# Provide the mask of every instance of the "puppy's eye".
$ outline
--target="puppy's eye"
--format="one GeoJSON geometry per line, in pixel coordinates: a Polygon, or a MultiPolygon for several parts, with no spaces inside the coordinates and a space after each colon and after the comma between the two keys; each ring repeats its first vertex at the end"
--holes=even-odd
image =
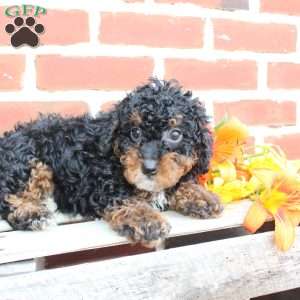
{"type": "Polygon", "coordinates": [[[183,137],[183,135],[180,129],[176,128],[175,128],[168,131],[163,134],[163,140],[168,146],[172,148],[176,148],[179,144],[181,141],[183,137]]]}
{"type": "Polygon", "coordinates": [[[178,129],[174,129],[170,131],[168,135],[168,138],[173,142],[179,142],[182,138],[182,134],[181,130],[178,129]]]}
{"type": "Polygon", "coordinates": [[[134,142],[139,142],[141,138],[142,133],[140,128],[137,127],[133,127],[131,130],[130,134],[131,138],[134,142]]]}

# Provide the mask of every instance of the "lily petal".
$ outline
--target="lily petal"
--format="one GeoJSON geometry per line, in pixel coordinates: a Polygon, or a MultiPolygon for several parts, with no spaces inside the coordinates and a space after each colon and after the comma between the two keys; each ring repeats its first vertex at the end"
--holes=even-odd
{"type": "Polygon", "coordinates": [[[275,221],[275,241],[278,248],[283,251],[287,251],[292,245],[295,239],[295,228],[292,221],[288,218],[288,214],[286,214],[284,210],[280,209],[276,215],[274,215],[275,221]]]}
{"type": "Polygon", "coordinates": [[[223,179],[225,181],[231,181],[236,179],[236,170],[234,165],[231,161],[227,160],[222,163],[218,164],[218,166],[217,166],[220,173],[220,175],[223,179]]]}
{"type": "Polygon", "coordinates": [[[267,188],[267,189],[271,188],[275,179],[278,174],[278,173],[268,169],[254,169],[250,172],[252,172],[253,176],[255,176],[260,182],[263,188],[267,188]]]}
{"type": "Polygon", "coordinates": [[[260,202],[257,201],[252,204],[245,218],[243,226],[250,232],[253,233],[257,231],[264,223],[268,217],[268,213],[265,208],[264,208],[260,202]]]}
{"type": "Polygon", "coordinates": [[[290,211],[290,209],[287,213],[289,219],[295,227],[299,225],[300,221],[300,212],[298,211],[290,211]]]}
{"type": "Polygon", "coordinates": [[[229,140],[234,140],[244,142],[249,136],[249,131],[246,125],[239,121],[237,118],[233,117],[228,117],[230,118],[226,118],[219,123],[215,128],[215,131],[217,138],[224,141],[229,140]]]}
{"type": "Polygon", "coordinates": [[[235,180],[228,182],[225,183],[221,185],[217,184],[215,184],[215,180],[214,179],[213,184],[208,185],[208,189],[219,196],[223,204],[224,203],[228,203],[232,201],[237,200],[245,199],[251,196],[255,191],[254,187],[251,184],[241,180],[235,180]]]}
{"type": "Polygon", "coordinates": [[[230,118],[226,117],[215,127],[214,134],[214,141],[212,163],[213,165],[222,162],[226,160],[238,161],[242,160],[243,148],[249,136],[249,132],[247,126],[239,121],[238,119],[231,117],[230,118]]]}

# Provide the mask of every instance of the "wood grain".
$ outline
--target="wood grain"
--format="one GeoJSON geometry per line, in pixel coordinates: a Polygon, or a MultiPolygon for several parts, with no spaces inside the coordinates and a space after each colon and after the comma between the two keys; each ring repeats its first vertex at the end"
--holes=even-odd
{"type": "Polygon", "coordinates": [[[64,268],[38,272],[1,279],[0,292],[1,300],[30,300],[51,299],[60,300],[64,299],[80,300],[85,299],[94,300],[99,299],[122,300],[146,300],[150,299],[187,300],[201,299],[210,300],[240,300],[294,288],[300,286],[300,230],[298,229],[296,243],[289,252],[283,253],[278,251],[273,242],[273,232],[259,234],[228,239],[145,254],[64,268]]]}
{"type": "MultiPolygon", "coordinates": [[[[32,272],[36,271],[36,264],[34,260],[26,260],[28,261],[24,261],[13,263],[1,264],[0,267],[0,282],[3,277],[4,277],[21,274],[32,272]]],[[[1,295],[0,297],[1,299],[1,295]]]]}

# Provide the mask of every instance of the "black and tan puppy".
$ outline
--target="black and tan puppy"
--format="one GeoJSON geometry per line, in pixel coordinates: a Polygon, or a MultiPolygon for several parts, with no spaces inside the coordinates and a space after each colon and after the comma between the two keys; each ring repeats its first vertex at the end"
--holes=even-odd
{"type": "Polygon", "coordinates": [[[192,99],[192,92],[185,92],[173,81],[168,82],[152,79],[149,83],[136,89],[117,105],[114,111],[100,114],[96,119],[88,116],[65,118],[55,115],[42,116],[37,120],[30,123],[18,125],[15,130],[4,134],[0,139],[0,213],[15,229],[32,230],[41,229],[53,213],[48,198],[53,196],[57,209],[63,212],[79,213],[85,216],[96,216],[105,218],[111,224],[112,228],[133,242],[140,242],[145,245],[151,245],[167,236],[170,227],[159,211],[169,209],[175,210],[183,214],[201,218],[215,217],[223,210],[218,198],[196,183],[196,176],[207,172],[212,150],[212,138],[207,128],[208,120],[204,107],[197,99],[192,99]]]}

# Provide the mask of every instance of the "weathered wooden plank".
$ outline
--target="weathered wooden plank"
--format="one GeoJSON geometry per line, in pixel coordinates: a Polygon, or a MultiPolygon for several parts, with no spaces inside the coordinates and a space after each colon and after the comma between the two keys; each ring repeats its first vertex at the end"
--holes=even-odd
{"type": "Polygon", "coordinates": [[[5,221],[0,218],[0,233],[2,232],[11,231],[12,229],[10,225],[5,221]]]}
{"type": "MultiPolygon", "coordinates": [[[[51,227],[44,231],[40,232],[26,232],[16,231],[0,233],[0,264],[15,261],[46,256],[96,248],[112,246],[127,243],[126,239],[121,237],[110,229],[107,223],[101,220],[67,225],[51,227]]],[[[247,200],[240,203],[230,205],[226,208],[222,217],[216,219],[202,220],[186,217],[170,211],[164,213],[168,219],[172,227],[170,235],[172,237],[182,235],[202,232],[240,226],[247,210],[250,204],[247,200]]]]}
{"type": "MultiPolygon", "coordinates": [[[[224,213],[221,218],[215,219],[206,220],[202,220],[201,223],[205,222],[205,226],[207,227],[207,230],[214,230],[214,225],[219,229],[225,228],[232,227],[240,226],[242,222],[244,216],[251,203],[250,201],[245,200],[239,202],[227,205],[224,213]]],[[[198,228],[199,220],[190,218],[182,217],[181,215],[175,214],[172,212],[166,212],[165,214],[169,217],[174,219],[174,232],[178,232],[179,236],[185,233],[193,233],[194,228],[198,228]],[[189,220],[189,223],[186,221],[189,220]]],[[[81,216],[76,214],[76,216],[58,213],[55,213],[53,220],[53,223],[59,224],[66,224],[71,223],[82,222],[87,221],[81,216]]],[[[5,221],[0,219],[0,233],[2,232],[13,231],[9,224],[5,221]]]]}
{"type": "Polygon", "coordinates": [[[141,300],[166,299],[171,300],[175,299],[186,300],[200,299],[211,300],[240,300],[293,288],[300,286],[300,230],[298,230],[296,243],[288,253],[282,253],[277,250],[273,242],[273,232],[228,239],[145,254],[64,268],[38,272],[2,279],[0,287],[1,300],[11,300],[70,299],[75,300],[80,299],[141,300]]]}
{"type": "MultiPolygon", "coordinates": [[[[73,223],[87,221],[82,216],[78,215],[63,214],[58,212],[54,215],[53,219],[53,223],[58,225],[63,224],[73,223]]],[[[12,231],[12,227],[5,221],[0,218],[0,233],[3,232],[12,231]]]]}
{"type": "MultiPolygon", "coordinates": [[[[36,262],[33,260],[29,260],[27,261],[23,261],[15,263],[9,263],[0,265],[0,280],[1,282],[1,278],[14,275],[21,274],[25,273],[32,272],[36,271],[36,262]]],[[[1,299],[1,295],[0,297],[1,299]]]]}

